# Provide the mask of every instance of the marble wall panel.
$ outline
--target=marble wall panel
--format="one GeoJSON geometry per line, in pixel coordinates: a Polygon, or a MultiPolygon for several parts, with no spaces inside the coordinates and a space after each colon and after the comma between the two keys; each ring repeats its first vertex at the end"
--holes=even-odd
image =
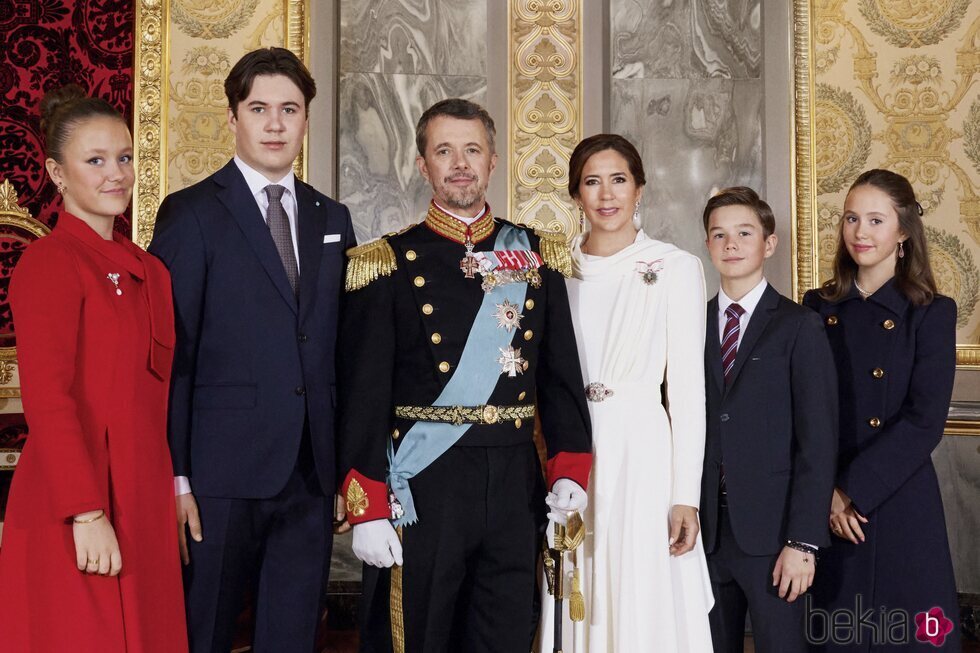
{"type": "Polygon", "coordinates": [[[977,555],[977,543],[980,532],[980,511],[976,510],[980,502],[980,436],[946,436],[934,452],[933,458],[940,484],[958,592],[980,594],[980,559],[977,555]]]}
{"type": "Polygon", "coordinates": [[[441,74],[485,76],[486,72],[486,0],[358,0],[341,2],[340,65],[343,71],[388,73],[441,74]]]}
{"type": "Polygon", "coordinates": [[[615,78],[689,78],[696,77],[760,78],[762,65],[762,0],[611,0],[610,15],[612,58],[612,73],[615,78]]]}
{"type": "Polygon", "coordinates": [[[358,241],[364,242],[422,219],[431,197],[431,189],[416,168],[415,124],[426,108],[437,101],[449,97],[462,97],[485,105],[486,95],[486,77],[364,73],[342,74],[339,83],[338,151],[339,155],[339,200],[350,208],[358,241]]]}
{"type": "Polygon", "coordinates": [[[760,190],[764,182],[762,147],[762,81],[752,79],[733,80],[721,78],[661,79],[614,79],[611,88],[611,129],[627,138],[636,145],[643,159],[647,180],[641,206],[645,231],[653,237],[673,243],[702,257],[712,294],[718,288],[704,245],[705,237],[701,218],[702,208],[714,189],[734,185],[746,185],[760,190]]]}

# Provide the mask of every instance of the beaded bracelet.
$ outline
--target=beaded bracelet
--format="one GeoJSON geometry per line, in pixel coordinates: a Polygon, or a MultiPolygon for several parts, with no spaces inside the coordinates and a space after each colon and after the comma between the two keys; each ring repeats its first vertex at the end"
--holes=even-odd
{"type": "Polygon", "coordinates": [[[790,548],[801,552],[807,554],[813,555],[815,560],[818,558],[818,548],[793,540],[786,540],[786,546],[790,548]]]}

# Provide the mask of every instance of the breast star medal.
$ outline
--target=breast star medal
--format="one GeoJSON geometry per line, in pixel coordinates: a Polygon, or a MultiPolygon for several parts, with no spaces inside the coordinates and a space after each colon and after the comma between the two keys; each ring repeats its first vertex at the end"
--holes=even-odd
{"type": "Polygon", "coordinates": [[[117,296],[123,294],[123,292],[119,285],[120,273],[107,273],[107,278],[112,282],[115,288],[115,293],[117,296]]]}
{"type": "Polygon", "coordinates": [[[509,332],[520,328],[520,320],[524,317],[519,311],[519,306],[511,303],[506,298],[502,304],[496,304],[496,310],[495,314],[498,324],[498,328],[504,328],[509,332]]]}
{"type": "Polygon", "coordinates": [[[506,374],[510,377],[515,377],[519,374],[522,374],[528,367],[528,363],[521,355],[521,348],[508,347],[500,349],[501,355],[497,362],[501,364],[502,369],[501,374],[506,374]]]}

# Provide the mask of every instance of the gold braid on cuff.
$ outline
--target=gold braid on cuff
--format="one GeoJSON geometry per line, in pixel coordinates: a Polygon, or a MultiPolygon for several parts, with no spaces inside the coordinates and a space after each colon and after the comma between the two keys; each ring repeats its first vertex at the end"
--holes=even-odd
{"type": "Polygon", "coordinates": [[[416,421],[451,423],[455,425],[470,424],[495,424],[503,422],[530,419],[535,416],[535,407],[531,405],[498,406],[490,405],[481,405],[472,407],[460,406],[395,406],[395,417],[416,421]]]}

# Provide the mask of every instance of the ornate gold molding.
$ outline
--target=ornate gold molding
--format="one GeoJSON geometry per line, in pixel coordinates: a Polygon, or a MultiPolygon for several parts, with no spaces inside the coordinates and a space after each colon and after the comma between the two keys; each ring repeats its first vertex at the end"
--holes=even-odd
{"type": "MultiPolygon", "coordinates": [[[[37,238],[41,238],[50,233],[50,229],[45,225],[32,217],[28,209],[20,206],[18,202],[18,196],[15,189],[9,180],[3,179],[0,183],[0,225],[21,230],[37,238]]],[[[20,396],[20,387],[9,385],[16,380],[17,366],[16,347],[0,347],[0,399],[16,398],[20,396]]]]}
{"type": "Polygon", "coordinates": [[[582,136],[582,23],[581,0],[515,0],[508,4],[508,13],[510,65],[508,69],[509,95],[509,158],[508,183],[510,203],[508,214],[510,219],[533,227],[562,232],[571,238],[579,232],[578,218],[566,191],[569,156],[582,136]]]}
{"type": "Polygon", "coordinates": [[[791,246],[791,256],[796,265],[792,269],[792,283],[795,301],[800,301],[804,293],[815,286],[817,281],[815,271],[817,259],[816,234],[814,222],[816,190],[814,180],[813,87],[813,59],[810,0],[794,0],[793,17],[794,63],[794,109],[792,119],[792,130],[795,136],[792,158],[794,175],[791,197],[791,229],[794,236],[791,246]]]}
{"type": "MultiPolygon", "coordinates": [[[[138,174],[133,201],[133,240],[142,247],[147,247],[151,239],[157,210],[168,189],[168,145],[172,136],[169,115],[171,68],[176,63],[171,61],[170,40],[171,0],[136,0],[135,33],[137,37],[134,72],[134,148],[138,174]]],[[[279,0],[272,12],[283,20],[282,42],[277,44],[291,50],[305,62],[309,64],[309,37],[308,26],[309,0],[279,0]]],[[[308,146],[308,139],[304,139],[304,146],[294,166],[297,176],[306,178],[307,166],[305,153],[308,146]]]]}

